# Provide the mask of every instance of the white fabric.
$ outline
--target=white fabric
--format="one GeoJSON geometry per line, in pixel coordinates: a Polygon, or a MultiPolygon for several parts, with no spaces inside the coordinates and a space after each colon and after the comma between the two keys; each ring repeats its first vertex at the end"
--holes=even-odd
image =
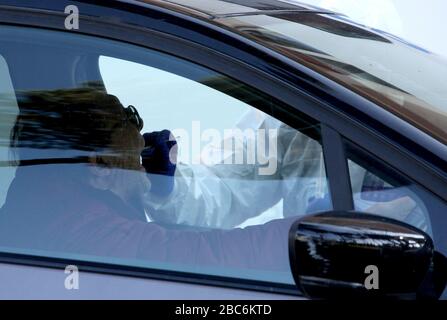
{"type": "MultiPolygon", "coordinates": [[[[278,129],[278,148],[276,160],[278,165],[275,175],[259,175],[259,164],[230,164],[216,163],[212,166],[198,165],[187,166],[180,164],[177,167],[174,192],[166,199],[157,199],[152,195],[148,195],[146,205],[151,208],[153,220],[215,228],[234,228],[250,218],[258,216],[283,199],[283,216],[305,215],[310,200],[315,197],[322,197],[327,189],[324,164],[321,145],[298,131],[255,109],[251,109],[239,122],[236,127],[242,130],[249,128],[254,129],[278,129]]],[[[248,142],[245,136],[242,144],[245,150],[237,150],[234,152],[245,152],[248,142]]],[[[214,148],[206,148],[207,153],[201,156],[210,158],[209,152],[214,148]]],[[[225,157],[232,157],[233,153],[226,153],[225,157]]]]}

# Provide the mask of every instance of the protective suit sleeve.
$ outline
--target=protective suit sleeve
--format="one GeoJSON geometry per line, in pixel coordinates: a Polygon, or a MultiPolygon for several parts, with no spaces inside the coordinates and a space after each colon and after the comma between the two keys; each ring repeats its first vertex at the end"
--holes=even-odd
{"type": "Polygon", "coordinates": [[[234,150],[223,150],[221,158],[216,161],[214,157],[216,150],[221,153],[223,141],[220,145],[207,147],[202,154],[202,163],[197,165],[190,165],[178,164],[176,173],[174,190],[169,197],[159,198],[152,194],[147,194],[145,198],[145,207],[152,219],[158,222],[174,224],[182,224],[203,227],[228,229],[236,227],[248,219],[259,215],[276,204],[283,197],[282,178],[280,174],[285,145],[284,138],[281,134],[281,124],[272,118],[260,117],[259,114],[255,114],[256,123],[248,124],[246,120],[254,115],[250,114],[243,118],[236,127],[239,131],[225,139],[233,139],[234,150]],[[272,145],[268,144],[262,163],[233,163],[238,155],[250,153],[250,148],[258,143],[260,136],[275,142],[275,151],[270,153],[272,145]],[[267,166],[272,170],[266,174],[260,174],[267,166]],[[274,140],[268,135],[275,135],[274,140]],[[249,129],[252,131],[243,131],[249,129]],[[268,121],[276,121],[272,123],[268,121]]]}

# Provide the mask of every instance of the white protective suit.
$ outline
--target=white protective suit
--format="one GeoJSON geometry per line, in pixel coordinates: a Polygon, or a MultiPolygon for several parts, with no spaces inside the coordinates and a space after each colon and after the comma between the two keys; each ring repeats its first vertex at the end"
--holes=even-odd
{"type": "MultiPolygon", "coordinates": [[[[328,193],[328,187],[322,150],[320,143],[264,113],[256,109],[251,109],[238,123],[235,127],[242,130],[249,129],[259,130],[264,128],[267,135],[270,129],[277,129],[277,152],[270,156],[269,161],[277,161],[276,173],[269,175],[259,175],[260,164],[224,164],[224,160],[233,157],[235,153],[242,152],[246,155],[248,143],[247,136],[230,137],[241,140],[238,148],[225,151],[222,156],[213,162],[213,152],[222,152],[221,145],[206,149],[202,156],[208,164],[211,158],[212,165],[177,165],[174,190],[168,198],[158,199],[152,195],[146,197],[146,205],[151,219],[161,222],[211,228],[231,229],[238,226],[248,219],[259,216],[282,201],[282,210],[271,219],[308,214],[308,206],[312,200],[325,197],[328,193]]],[[[350,163],[350,170],[356,210],[367,211],[374,203],[362,200],[359,195],[365,171],[361,166],[350,163]]],[[[404,214],[413,210],[416,203],[405,201],[406,208],[404,214]]],[[[393,212],[394,209],[389,202],[385,207],[378,207],[379,211],[393,212]]],[[[326,210],[332,210],[331,205],[328,200],[326,210]]]]}
{"type": "MultiPolygon", "coordinates": [[[[309,200],[315,197],[323,197],[327,189],[322,149],[320,144],[294,129],[267,115],[253,108],[244,116],[235,127],[241,130],[250,129],[254,130],[263,129],[269,134],[269,129],[277,129],[277,152],[269,157],[268,161],[275,161],[277,165],[275,173],[270,175],[259,174],[260,164],[224,164],[222,160],[233,157],[235,153],[240,152],[247,153],[247,147],[249,143],[246,136],[234,144],[240,148],[224,152],[224,157],[213,161],[213,151],[222,151],[220,145],[206,149],[202,156],[205,163],[211,162],[215,165],[177,165],[174,191],[169,198],[162,201],[153,197],[147,200],[152,212],[152,216],[155,220],[180,224],[217,228],[234,228],[248,219],[260,215],[283,199],[283,215],[288,216],[305,214],[309,200]]],[[[241,137],[230,137],[239,140],[241,137]]]]}

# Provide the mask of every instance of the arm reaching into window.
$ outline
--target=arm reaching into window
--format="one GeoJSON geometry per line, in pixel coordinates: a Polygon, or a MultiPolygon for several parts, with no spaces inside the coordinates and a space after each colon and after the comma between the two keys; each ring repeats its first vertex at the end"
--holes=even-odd
{"type": "MultiPolygon", "coordinates": [[[[254,109],[243,117],[235,127],[241,134],[234,134],[215,146],[210,146],[202,156],[201,163],[195,165],[177,164],[176,171],[172,192],[169,196],[162,197],[152,191],[145,198],[145,207],[151,218],[156,221],[171,224],[179,224],[211,228],[230,229],[239,225],[248,219],[259,216],[284,199],[283,211],[275,218],[305,214],[310,199],[320,197],[324,192],[325,175],[321,145],[302,133],[259,111],[254,109]],[[258,161],[250,163],[233,163],[239,157],[246,159],[256,151],[251,147],[258,146],[259,138],[273,143],[272,135],[275,143],[274,148],[268,144],[262,164],[258,161]],[[268,163],[274,169],[269,172],[263,171],[268,163]],[[224,156],[216,161],[210,161],[216,154],[224,156]],[[230,150],[223,148],[227,142],[234,148],[230,150]]],[[[161,176],[166,181],[170,180],[169,176],[161,176]]]]}

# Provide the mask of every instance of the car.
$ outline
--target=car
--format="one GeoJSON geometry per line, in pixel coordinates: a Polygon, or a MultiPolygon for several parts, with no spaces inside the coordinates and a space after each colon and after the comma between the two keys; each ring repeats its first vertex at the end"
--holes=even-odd
{"type": "Polygon", "coordinates": [[[0,141],[0,298],[65,299],[292,299],[350,297],[409,299],[446,298],[447,118],[447,63],[443,58],[386,33],[364,27],[335,12],[284,0],[211,0],[24,1],[0,0],[0,141]],[[121,152],[132,162],[139,147],[149,151],[141,153],[143,168],[119,167],[121,152]],[[144,174],[144,198],[133,199],[135,182],[144,174]],[[168,158],[163,136],[178,148],[173,160],[168,158]],[[147,134],[132,140],[128,133],[136,128],[147,134]],[[121,141],[119,152],[104,141],[121,141]],[[108,177],[117,177],[113,185],[108,177]],[[145,214],[130,216],[133,211],[145,214]]]}

